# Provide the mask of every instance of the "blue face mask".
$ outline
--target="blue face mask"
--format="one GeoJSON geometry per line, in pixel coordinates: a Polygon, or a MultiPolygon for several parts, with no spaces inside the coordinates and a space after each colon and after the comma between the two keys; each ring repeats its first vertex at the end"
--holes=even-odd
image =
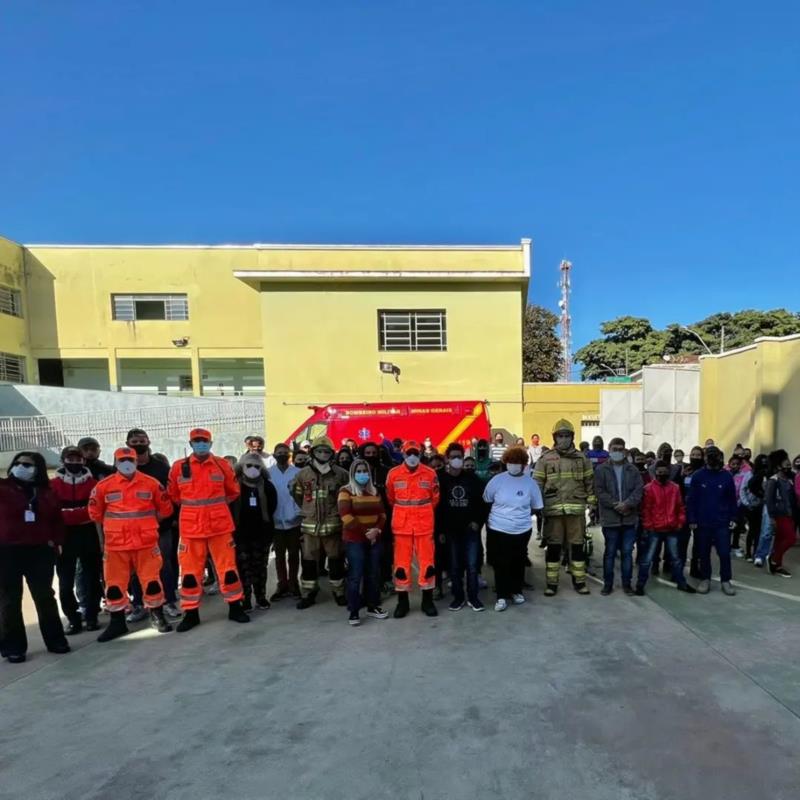
{"type": "Polygon", "coordinates": [[[370,479],[370,474],[361,472],[363,473],[356,473],[354,476],[356,482],[361,486],[365,486],[369,483],[370,479]]]}
{"type": "Polygon", "coordinates": [[[211,448],[211,443],[204,441],[196,441],[190,443],[193,451],[195,455],[201,456],[210,454],[211,448]]]}

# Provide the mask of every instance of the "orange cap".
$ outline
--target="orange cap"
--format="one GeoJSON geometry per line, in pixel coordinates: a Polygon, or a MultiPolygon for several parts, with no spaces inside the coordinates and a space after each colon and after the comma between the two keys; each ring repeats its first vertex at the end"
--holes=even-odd
{"type": "Polygon", "coordinates": [[[196,428],[191,430],[189,436],[189,440],[191,441],[195,439],[207,439],[211,442],[211,434],[208,430],[200,428],[196,428]]]}
{"type": "Polygon", "coordinates": [[[416,450],[420,453],[422,448],[420,447],[419,443],[413,440],[409,440],[404,443],[402,450],[403,453],[407,453],[410,450],[416,450]]]}
{"type": "Polygon", "coordinates": [[[124,458],[131,458],[135,460],[137,457],[136,451],[129,447],[120,447],[115,450],[114,455],[114,461],[124,458]]]}

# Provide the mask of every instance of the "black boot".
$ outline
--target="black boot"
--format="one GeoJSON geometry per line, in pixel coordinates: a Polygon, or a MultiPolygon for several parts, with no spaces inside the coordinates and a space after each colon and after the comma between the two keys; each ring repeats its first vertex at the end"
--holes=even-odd
{"type": "Polygon", "coordinates": [[[125,635],[129,633],[126,623],[124,611],[111,612],[111,619],[108,625],[98,638],[97,642],[107,642],[125,635]]]}
{"type": "Polygon", "coordinates": [[[347,600],[345,594],[334,594],[334,598],[337,606],[341,607],[345,607],[347,604],[347,600]]]}
{"type": "Polygon", "coordinates": [[[249,615],[243,609],[241,601],[232,601],[229,605],[228,620],[240,623],[249,623],[250,619],[249,615]]]}
{"type": "Polygon", "coordinates": [[[305,596],[300,599],[296,605],[296,608],[301,610],[309,608],[315,604],[318,590],[312,590],[305,596]]]}
{"type": "Polygon", "coordinates": [[[433,590],[427,589],[422,591],[422,595],[421,610],[429,617],[434,617],[438,616],[438,612],[434,603],[433,596],[433,590]]]}
{"type": "Polygon", "coordinates": [[[70,619],[68,627],[64,630],[65,634],[69,636],[78,634],[83,631],[83,623],[81,617],[77,615],[77,617],[70,619]]]}
{"type": "Polygon", "coordinates": [[[409,613],[409,601],[408,592],[403,592],[399,591],[396,593],[397,599],[397,604],[393,614],[393,617],[397,619],[403,618],[409,613]]]}
{"type": "Polygon", "coordinates": [[[199,611],[196,609],[186,611],[183,618],[176,628],[176,632],[186,632],[200,624],[199,611]]]}
{"type": "Polygon", "coordinates": [[[172,625],[168,623],[164,616],[163,606],[159,606],[161,607],[150,609],[150,623],[151,627],[161,633],[171,632],[173,629],[172,625]]]}

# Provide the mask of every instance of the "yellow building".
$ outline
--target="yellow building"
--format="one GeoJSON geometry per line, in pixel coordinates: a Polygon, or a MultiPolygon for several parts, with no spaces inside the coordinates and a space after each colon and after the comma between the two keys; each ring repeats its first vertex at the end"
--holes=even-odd
{"type": "Polygon", "coordinates": [[[284,437],[308,416],[307,405],[324,403],[488,399],[494,426],[521,431],[521,327],[530,271],[531,243],[527,238],[515,246],[401,246],[323,245],[121,246],[19,245],[0,239],[0,292],[7,291],[0,310],[0,351],[6,355],[6,380],[21,380],[48,385],[194,396],[265,395],[269,438],[284,437]],[[395,373],[381,372],[381,361],[393,364],[395,373]]]}
{"type": "Polygon", "coordinates": [[[800,449],[800,335],[783,337],[766,337],[758,339],[753,345],[722,354],[701,357],[700,430],[701,439],[713,438],[726,454],[740,442],[752,448],[754,453],[767,452],[778,447],[788,449],[792,458],[800,449]]]}

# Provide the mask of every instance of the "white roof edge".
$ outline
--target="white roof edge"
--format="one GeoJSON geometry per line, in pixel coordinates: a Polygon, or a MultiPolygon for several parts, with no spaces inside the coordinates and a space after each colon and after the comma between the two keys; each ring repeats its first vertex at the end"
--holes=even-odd
{"type": "Polygon", "coordinates": [[[522,281],[527,280],[529,276],[524,272],[493,271],[371,271],[327,270],[283,270],[237,269],[232,273],[238,278],[305,279],[350,278],[378,279],[383,278],[416,279],[465,279],[470,278],[516,280],[522,281]]]}
{"type": "Polygon", "coordinates": [[[23,243],[21,247],[30,248],[73,249],[239,249],[266,250],[349,250],[384,251],[425,250],[440,251],[454,250],[461,251],[520,251],[530,246],[531,239],[522,239],[519,244],[486,244],[482,245],[454,244],[324,244],[272,243],[230,244],[71,244],[49,243],[23,243]]]}
{"type": "Polygon", "coordinates": [[[701,360],[711,358],[720,358],[754,349],[756,349],[757,345],[762,342],[782,342],[796,340],[800,340],[800,333],[780,337],[778,336],[770,336],[758,337],[751,344],[747,345],[720,353],[710,354],[702,354],[700,357],[701,360]]]}

